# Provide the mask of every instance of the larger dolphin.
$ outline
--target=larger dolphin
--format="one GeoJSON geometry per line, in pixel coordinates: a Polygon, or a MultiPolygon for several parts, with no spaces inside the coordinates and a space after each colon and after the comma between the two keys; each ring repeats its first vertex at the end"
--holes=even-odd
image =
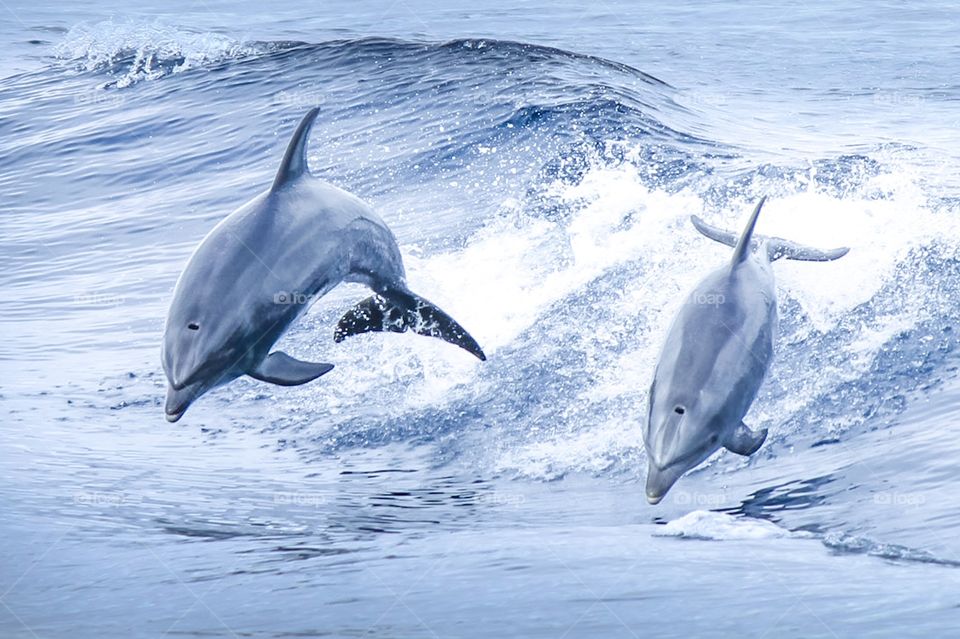
{"type": "Polygon", "coordinates": [[[772,359],[778,321],[772,262],[780,258],[810,261],[831,261],[848,253],[847,247],[825,251],[804,247],[779,238],[753,237],[753,231],[765,197],[757,204],[738,242],[734,234],[710,226],[694,215],[692,221],[697,230],[709,238],[735,248],[731,261],[702,280],[686,299],[667,336],[650,388],[648,421],[643,436],[648,459],[646,497],[651,504],[659,503],[678,479],[722,447],[741,455],[753,455],[766,439],[767,430],[753,431],[742,420],[753,402],[772,359]]]}
{"type": "Polygon", "coordinates": [[[312,302],[342,282],[362,283],[376,293],[358,304],[339,321],[334,337],[338,343],[350,335],[371,331],[413,332],[439,338],[463,348],[482,360],[486,357],[476,341],[451,317],[407,288],[404,268],[395,237],[377,214],[360,199],[309,174],[306,155],[307,137],[319,109],[313,109],[302,119],[288,146],[272,185],[221,221],[198,246],[176,284],[163,336],[162,363],[169,383],[165,411],[168,421],[178,421],[191,403],[207,391],[243,375],[279,385],[302,385],[332,370],[332,364],[301,361],[271,347],[312,302]]]}

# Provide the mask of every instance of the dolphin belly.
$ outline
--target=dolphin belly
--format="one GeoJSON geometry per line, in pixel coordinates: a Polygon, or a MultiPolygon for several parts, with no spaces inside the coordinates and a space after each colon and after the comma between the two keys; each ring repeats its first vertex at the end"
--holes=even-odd
{"type": "Polygon", "coordinates": [[[668,333],[651,385],[648,420],[643,436],[648,456],[647,498],[650,503],[658,503],[677,480],[687,471],[697,466],[730,440],[756,396],[772,357],[776,318],[772,273],[767,264],[752,258],[734,268],[723,267],[710,274],[698,284],[686,299],[668,333]]]}

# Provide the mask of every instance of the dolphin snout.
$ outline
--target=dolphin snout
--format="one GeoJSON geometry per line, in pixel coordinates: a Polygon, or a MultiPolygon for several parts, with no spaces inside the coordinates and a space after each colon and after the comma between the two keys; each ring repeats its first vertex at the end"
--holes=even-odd
{"type": "Polygon", "coordinates": [[[645,491],[648,502],[652,505],[659,504],[682,474],[682,470],[672,467],[664,469],[659,468],[654,463],[649,463],[645,491]]]}
{"type": "Polygon", "coordinates": [[[165,406],[165,414],[167,421],[172,423],[178,421],[183,415],[194,400],[198,396],[197,387],[186,387],[176,388],[171,381],[171,385],[168,388],[165,406]]]}
{"type": "Polygon", "coordinates": [[[190,372],[185,370],[183,366],[169,361],[165,358],[163,368],[171,388],[178,391],[183,389],[188,385],[189,381],[190,372]]]}

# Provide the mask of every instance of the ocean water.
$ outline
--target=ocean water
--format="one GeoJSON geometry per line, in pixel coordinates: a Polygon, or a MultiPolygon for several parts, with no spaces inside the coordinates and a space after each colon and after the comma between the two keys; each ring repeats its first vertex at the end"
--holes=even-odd
{"type": "Polygon", "coordinates": [[[960,353],[960,11],[955,3],[635,3],[496,3],[172,1],[139,7],[107,0],[71,4],[4,0],[0,8],[0,172],[2,260],[0,482],[0,637],[945,637],[960,634],[960,353]],[[164,421],[160,339],[174,282],[194,247],[219,220],[269,184],[294,125],[312,105],[322,108],[310,140],[311,171],[370,201],[398,236],[412,287],[459,319],[487,351],[487,363],[439,341],[408,335],[366,335],[334,345],[335,321],[367,292],[345,285],[319,301],[280,343],[295,356],[336,364],[334,372],[309,385],[286,389],[243,378],[204,397],[175,425],[164,421]],[[776,263],[782,326],[774,364],[746,422],[771,431],[766,445],[750,460],[721,452],[679,482],[660,506],[646,505],[641,430],[651,373],[666,329],[684,293],[730,252],[693,231],[691,213],[734,229],[761,195],[769,196],[758,231],[821,247],[852,247],[837,263],[776,263]]]}

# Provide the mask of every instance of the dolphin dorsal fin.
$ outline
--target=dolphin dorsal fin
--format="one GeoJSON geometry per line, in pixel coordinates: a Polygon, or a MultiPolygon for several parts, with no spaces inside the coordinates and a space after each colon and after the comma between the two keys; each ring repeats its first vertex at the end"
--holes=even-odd
{"type": "Polygon", "coordinates": [[[308,172],[306,153],[307,140],[313,123],[320,109],[314,106],[302,119],[294,133],[288,145],[273,183],[271,190],[277,190],[289,182],[308,172]]]}
{"type": "Polygon", "coordinates": [[[750,244],[754,229],[761,209],[767,197],[763,196],[755,207],[739,240],[734,250],[732,258],[732,265],[735,266],[745,260],[750,252],[750,244]]]}

